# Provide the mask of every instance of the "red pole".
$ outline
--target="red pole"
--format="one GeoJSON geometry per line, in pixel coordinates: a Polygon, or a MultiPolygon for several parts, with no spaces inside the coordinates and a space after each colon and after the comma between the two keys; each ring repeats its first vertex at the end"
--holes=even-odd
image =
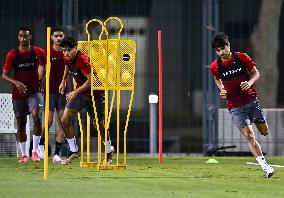
{"type": "Polygon", "coordinates": [[[163,113],[162,112],[162,77],[162,32],[160,31],[158,31],[158,55],[159,73],[158,71],[159,79],[159,92],[158,96],[159,100],[159,117],[158,115],[159,119],[159,161],[161,164],[162,160],[162,152],[163,154],[162,147],[162,141],[163,143],[162,136],[162,117],[163,113]]]}

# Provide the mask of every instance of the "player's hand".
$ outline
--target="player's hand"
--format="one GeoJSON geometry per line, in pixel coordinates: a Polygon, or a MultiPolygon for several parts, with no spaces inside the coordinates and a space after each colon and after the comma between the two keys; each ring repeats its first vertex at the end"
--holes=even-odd
{"type": "Polygon", "coordinates": [[[63,95],[65,91],[66,85],[66,83],[65,82],[61,82],[60,86],[59,87],[59,93],[61,93],[63,95]]]}
{"type": "Polygon", "coordinates": [[[43,92],[45,90],[45,86],[46,84],[45,79],[43,79],[39,81],[39,85],[40,83],[39,87],[40,85],[39,90],[43,92]]]}
{"type": "Polygon", "coordinates": [[[24,84],[18,81],[16,81],[15,84],[15,86],[19,89],[20,93],[26,93],[27,89],[27,86],[24,84]]]}
{"type": "Polygon", "coordinates": [[[220,92],[220,97],[224,99],[228,98],[227,97],[227,91],[224,89],[223,88],[220,92]]]}
{"type": "Polygon", "coordinates": [[[245,82],[241,82],[240,86],[242,90],[246,90],[250,88],[251,86],[251,84],[247,81],[243,81],[245,82]]]}
{"type": "Polygon", "coordinates": [[[70,101],[76,96],[75,91],[73,91],[69,92],[66,96],[66,100],[69,102],[70,101]]]}

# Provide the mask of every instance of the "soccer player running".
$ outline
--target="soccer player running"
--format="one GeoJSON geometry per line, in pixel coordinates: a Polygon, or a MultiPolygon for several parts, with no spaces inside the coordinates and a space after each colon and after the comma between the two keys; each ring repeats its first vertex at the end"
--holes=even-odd
{"type": "MultiPolygon", "coordinates": [[[[62,50],[60,46],[59,46],[61,41],[64,37],[64,33],[63,29],[59,27],[55,27],[52,31],[51,38],[53,45],[50,49],[50,59],[51,63],[49,85],[50,83],[49,94],[49,107],[48,128],[52,127],[54,111],[56,109],[57,113],[58,121],[57,119],[58,127],[56,133],[56,137],[55,150],[53,158],[53,163],[61,163],[62,161],[59,154],[64,140],[64,131],[62,127],[61,120],[65,108],[66,102],[66,98],[65,94],[59,93],[59,86],[63,77],[64,70],[65,68],[65,64],[62,50]]],[[[40,157],[41,159],[45,159],[44,158],[45,126],[43,124],[41,137],[39,145],[40,157]]]]}
{"type": "Polygon", "coordinates": [[[256,67],[256,63],[245,53],[239,52],[232,53],[230,50],[230,45],[228,37],[225,33],[221,32],[216,34],[213,38],[211,43],[212,47],[216,51],[218,58],[210,65],[210,69],[214,77],[215,82],[220,91],[220,96],[227,100],[227,107],[232,117],[232,119],[235,125],[240,131],[246,139],[250,150],[265,173],[266,177],[271,177],[275,172],[273,168],[269,165],[267,163],[264,157],[260,146],[255,137],[252,125],[254,123],[260,134],[266,136],[268,133],[268,125],[263,115],[262,109],[257,98],[257,91],[252,85],[259,79],[260,75],[256,67]]]}
{"type": "Polygon", "coordinates": [[[39,91],[42,72],[46,63],[45,52],[40,48],[35,46],[31,46],[32,33],[29,27],[22,27],[18,29],[18,36],[19,46],[11,51],[7,54],[5,63],[3,68],[2,79],[13,84],[12,93],[13,108],[17,122],[17,140],[19,143],[21,154],[20,158],[18,162],[25,163],[29,162],[28,151],[26,151],[26,144],[30,142],[27,142],[26,128],[27,116],[31,113],[34,126],[33,127],[33,137],[32,160],[35,161],[40,161],[39,155],[37,151],[41,133],[41,122],[39,105],[40,97],[39,91]],[[10,78],[10,72],[14,69],[14,77],[10,78]]]}
{"type": "MultiPolygon", "coordinates": [[[[77,85],[75,90],[70,92],[66,94],[67,103],[61,120],[66,137],[71,151],[68,157],[64,161],[63,159],[63,164],[68,164],[74,159],[78,157],[78,148],[74,134],[73,119],[77,114],[80,111],[85,107],[90,117],[94,122],[94,118],[95,120],[91,95],[91,69],[89,60],[88,56],[83,53],[77,49],[77,41],[72,37],[66,37],[61,41],[60,46],[62,48],[65,60],[65,68],[63,78],[61,83],[59,87],[59,92],[63,94],[65,91],[67,77],[69,73],[75,80],[77,85]]],[[[100,131],[104,132],[103,126],[104,110],[104,91],[96,91],[95,98],[97,107],[98,117],[100,125],[100,131]]],[[[114,149],[111,145],[110,139],[108,142],[108,157],[107,162],[110,163],[112,158],[112,153],[114,149]]]]}

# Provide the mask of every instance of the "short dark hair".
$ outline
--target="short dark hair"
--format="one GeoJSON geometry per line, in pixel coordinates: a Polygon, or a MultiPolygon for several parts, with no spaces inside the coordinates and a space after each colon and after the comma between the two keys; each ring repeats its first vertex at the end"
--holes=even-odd
{"type": "Polygon", "coordinates": [[[19,33],[21,31],[29,31],[30,35],[32,34],[31,29],[30,27],[26,26],[20,26],[22,27],[18,28],[18,32],[16,33],[19,33]]]}
{"type": "Polygon", "coordinates": [[[216,49],[217,48],[227,46],[229,45],[229,40],[228,35],[223,32],[219,32],[215,34],[211,42],[212,48],[216,49]]]}
{"type": "Polygon", "coordinates": [[[60,43],[60,47],[65,48],[71,48],[69,49],[74,48],[77,46],[77,42],[76,39],[70,36],[65,36],[67,37],[64,37],[60,43]]]}
{"type": "Polygon", "coordinates": [[[61,27],[57,26],[53,28],[52,27],[51,34],[53,34],[55,32],[64,32],[64,29],[61,27]]]}

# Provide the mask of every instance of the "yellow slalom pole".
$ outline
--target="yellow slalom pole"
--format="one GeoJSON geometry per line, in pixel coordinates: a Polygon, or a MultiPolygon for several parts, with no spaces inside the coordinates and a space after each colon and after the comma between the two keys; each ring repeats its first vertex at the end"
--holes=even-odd
{"type": "Polygon", "coordinates": [[[90,118],[88,112],[86,117],[87,121],[87,124],[86,128],[87,132],[87,162],[90,162],[90,118]]]}
{"type": "Polygon", "coordinates": [[[49,108],[49,87],[50,69],[50,41],[51,31],[51,27],[47,27],[47,55],[46,74],[46,88],[45,107],[45,138],[44,157],[44,180],[47,180],[48,176],[48,137],[49,131],[48,126],[49,108]]]}
{"type": "MultiPolygon", "coordinates": [[[[77,113],[78,119],[79,127],[81,138],[81,155],[80,164],[84,162],[84,143],[83,145],[84,141],[83,132],[83,128],[82,123],[81,116],[80,112],[77,113]]],[[[75,81],[73,78],[74,88],[75,86],[75,81]]]]}

